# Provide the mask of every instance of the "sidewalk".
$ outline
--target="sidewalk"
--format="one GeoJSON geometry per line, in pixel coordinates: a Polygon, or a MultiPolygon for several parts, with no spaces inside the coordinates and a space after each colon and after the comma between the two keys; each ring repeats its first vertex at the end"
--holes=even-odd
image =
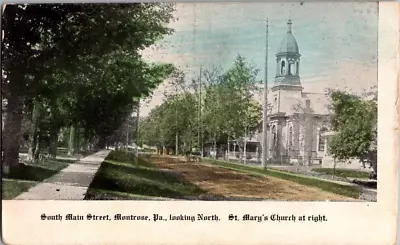
{"type": "MultiPolygon", "coordinates": [[[[350,182],[337,179],[330,179],[320,175],[320,174],[311,170],[315,167],[313,166],[308,166],[286,165],[267,165],[268,170],[272,171],[281,172],[289,175],[296,176],[304,178],[308,178],[338,184],[344,186],[351,186],[360,187],[362,191],[362,194],[359,199],[370,201],[377,201],[377,189],[373,189],[350,182]]],[[[243,166],[251,166],[257,168],[261,167],[260,163],[257,164],[253,163],[248,163],[243,166]]],[[[233,164],[244,165],[238,162],[231,162],[233,164]]],[[[214,159],[206,158],[212,160],[214,159]]]]}
{"type": "Polygon", "coordinates": [[[328,182],[334,183],[342,185],[353,186],[357,186],[356,184],[339,180],[331,179],[324,178],[315,174],[316,175],[313,174],[309,171],[297,171],[290,169],[277,165],[270,165],[269,168],[269,170],[275,171],[279,171],[284,172],[291,175],[297,176],[310,178],[328,182]]]}
{"type": "MultiPolygon", "coordinates": [[[[300,169],[296,166],[288,166],[274,165],[270,165],[269,167],[275,170],[288,172],[294,175],[305,175],[308,177],[325,181],[338,184],[352,186],[360,186],[357,184],[352,182],[351,180],[357,180],[357,178],[346,178],[349,180],[347,181],[336,179],[331,179],[327,177],[330,175],[322,175],[312,171],[313,167],[311,166],[300,166],[300,169]]],[[[362,187],[371,191],[375,191],[376,193],[376,189],[370,189],[372,188],[362,187]]]]}
{"type": "Polygon", "coordinates": [[[81,159],[75,163],[71,164],[67,167],[55,175],[47,179],[30,189],[26,192],[19,195],[13,200],[83,200],[88,188],[101,164],[110,152],[110,150],[104,150],[81,159]]]}

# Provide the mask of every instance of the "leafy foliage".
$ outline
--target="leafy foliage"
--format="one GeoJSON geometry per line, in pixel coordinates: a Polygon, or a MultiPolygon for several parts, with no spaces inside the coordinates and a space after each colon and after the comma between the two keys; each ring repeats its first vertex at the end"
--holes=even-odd
{"type": "Polygon", "coordinates": [[[332,91],[330,96],[332,100],[332,106],[334,113],[332,124],[333,130],[337,132],[330,140],[330,152],[337,160],[347,160],[350,158],[357,158],[364,163],[369,163],[376,173],[377,169],[376,165],[377,161],[377,104],[375,99],[367,100],[358,96],[339,91],[332,91]]]}
{"type": "Polygon", "coordinates": [[[179,148],[183,150],[188,150],[192,146],[197,127],[197,106],[196,99],[194,95],[190,93],[184,93],[176,95],[151,111],[148,117],[145,118],[141,123],[140,135],[142,144],[146,144],[161,147],[163,146],[172,149],[175,145],[176,135],[178,135],[180,144],[179,143],[179,148]]]}
{"type": "Polygon", "coordinates": [[[172,95],[167,96],[167,100],[160,106],[152,110],[148,117],[141,124],[141,135],[142,143],[152,145],[169,147],[172,148],[176,142],[176,136],[179,135],[179,144],[181,149],[187,150],[191,147],[198,146],[196,140],[199,128],[204,137],[200,136],[206,143],[226,141],[228,138],[233,139],[243,136],[258,127],[261,119],[261,109],[259,104],[253,100],[253,94],[256,89],[258,70],[251,66],[243,57],[238,56],[231,69],[223,74],[218,68],[207,70],[203,70],[202,75],[204,81],[199,81],[200,78],[192,81],[192,84],[187,84],[183,76],[175,72],[175,79],[173,83],[176,89],[172,95]],[[199,88],[200,82],[205,85],[199,88]],[[194,93],[191,92],[191,88],[194,88],[194,93]],[[197,112],[201,109],[201,114],[197,112]],[[199,90],[201,89],[201,98],[199,90]]]}
{"type": "Polygon", "coordinates": [[[83,69],[77,59],[89,57],[94,57],[98,58],[120,49],[136,52],[149,46],[166,34],[172,33],[170,29],[165,26],[172,18],[173,5],[164,3],[153,3],[149,4],[117,4],[113,5],[93,4],[40,4],[18,5],[6,5],[2,23],[5,37],[2,44],[2,54],[4,58],[3,68],[9,80],[8,91],[22,95],[28,93],[34,95],[46,85],[41,78],[45,75],[51,73],[54,68],[65,68],[69,71],[83,69]],[[23,79],[13,79],[15,77],[23,79]]]}
{"type": "MultiPolygon", "coordinates": [[[[137,3],[133,4],[50,4],[6,5],[4,12],[2,26],[5,38],[2,43],[3,69],[4,74],[2,95],[14,106],[14,100],[23,100],[25,109],[34,111],[34,104],[42,103],[49,108],[50,113],[38,116],[45,117],[46,122],[32,127],[45,127],[45,131],[49,129],[74,125],[84,129],[87,138],[97,137],[103,139],[114,132],[120,126],[135,105],[135,98],[146,96],[173,71],[170,65],[149,64],[142,59],[140,52],[173,31],[166,26],[172,19],[173,4],[163,3],[137,3]]],[[[11,126],[14,122],[10,122],[5,126],[6,135],[10,135],[5,151],[5,161],[17,162],[17,137],[11,138],[11,126]]],[[[9,120],[19,120],[18,110],[10,111],[9,120]]],[[[19,131],[16,127],[12,132],[19,131]]]]}

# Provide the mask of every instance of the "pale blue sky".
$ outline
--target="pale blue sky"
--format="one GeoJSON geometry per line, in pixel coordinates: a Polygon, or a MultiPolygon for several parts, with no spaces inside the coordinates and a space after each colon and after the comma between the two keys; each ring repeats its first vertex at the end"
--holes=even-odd
{"type": "MultiPolygon", "coordinates": [[[[287,30],[287,19],[293,19],[292,32],[298,43],[301,55],[301,64],[300,71],[301,81],[304,86],[314,84],[320,90],[324,87],[340,86],[363,87],[377,84],[377,65],[378,3],[347,3],[343,2],[329,3],[301,3],[201,3],[197,4],[187,3],[178,4],[175,14],[178,20],[170,25],[176,30],[174,34],[165,38],[160,44],[162,48],[146,53],[152,60],[174,63],[185,71],[189,79],[197,76],[200,66],[206,67],[219,66],[226,70],[231,66],[235,58],[239,53],[261,70],[258,79],[264,80],[265,53],[265,18],[269,18],[269,44],[268,81],[272,84],[275,76],[276,68],[275,56],[281,41],[287,30]]],[[[160,103],[161,91],[167,89],[164,84],[155,92],[154,97],[148,106],[148,110],[160,103]]]]}

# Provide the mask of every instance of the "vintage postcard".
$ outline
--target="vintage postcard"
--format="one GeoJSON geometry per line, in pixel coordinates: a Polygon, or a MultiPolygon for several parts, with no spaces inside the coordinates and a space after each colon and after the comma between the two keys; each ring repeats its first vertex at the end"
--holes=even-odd
{"type": "Polygon", "coordinates": [[[2,239],[5,244],[372,244],[393,244],[397,242],[398,161],[399,27],[399,4],[371,2],[153,2],[138,3],[6,4],[2,12],[2,81],[1,85],[2,107],[1,154],[2,196],[2,239]]]}

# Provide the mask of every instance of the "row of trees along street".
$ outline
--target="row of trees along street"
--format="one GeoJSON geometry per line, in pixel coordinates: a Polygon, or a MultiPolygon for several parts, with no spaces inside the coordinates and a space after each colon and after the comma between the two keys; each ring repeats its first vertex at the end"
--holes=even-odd
{"type": "Polygon", "coordinates": [[[2,45],[2,98],[7,101],[2,143],[4,172],[9,172],[10,168],[16,167],[20,164],[19,157],[21,142],[25,138],[29,143],[29,155],[31,161],[38,161],[40,149],[47,148],[51,157],[56,157],[58,139],[62,138],[68,142],[70,154],[93,145],[98,148],[104,148],[108,139],[115,138],[116,131],[130,119],[132,112],[137,105],[140,98],[150,95],[151,91],[168,77],[175,68],[169,64],[155,64],[146,62],[141,56],[140,52],[174,31],[166,26],[173,18],[174,5],[168,3],[106,4],[52,4],[6,5],[3,10],[2,27],[4,33],[2,45]]]}
{"type": "MultiPolygon", "coordinates": [[[[189,81],[183,72],[169,64],[156,64],[145,62],[140,53],[174,31],[166,26],[173,18],[174,5],[166,3],[106,4],[52,4],[6,5],[3,11],[2,28],[4,32],[2,47],[2,98],[6,100],[5,123],[2,135],[2,162],[5,172],[19,165],[19,154],[22,140],[28,140],[30,161],[37,162],[42,149],[48,149],[49,156],[56,157],[59,139],[68,145],[70,154],[92,147],[101,148],[133,136],[133,122],[132,113],[139,104],[140,99],[149,95],[163,81],[172,80],[173,89],[166,92],[166,101],[157,107],[140,123],[139,144],[145,144],[179,154],[195,148],[201,151],[204,145],[213,146],[215,152],[217,145],[225,145],[256,130],[261,124],[261,108],[252,95],[258,92],[256,78],[259,71],[242,56],[237,56],[231,68],[226,71],[217,68],[201,70],[199,78],[189,81]]],[[[329,144],[332,155],[339,160],[357,158],[376,167],[377,100],[364,98],[338,91],[330,92],[333,113],[332,128],[336,133],[329,144]]]]}
{"type": "MultiPolygon", "coordinates": [[[[218,68],[202,70],[198,79],[187,82],[182,72],[176,72],[172,77],[172,92],[167,94],[164,103],[152,110],[148,116],[142,120],[139,132],[139,143],[157,147],[159,153],[174,154],[182,154],[195,148],[199,151],[203,150],[203,145],[212,146],[214,153],[219,145],[223,151],[227,151],[229,142],[249,134],[260,128],[261,120],[261,107],[254,99],[253,95],[259,91],[256,85],[261,82],[256,80],[258,70],[239,55],[230,69],[224,73],[218,68]]],[[[376,87],[372,87],[369,91],[361,95],[330,88],[327,92],[331,102],[328,106],[332,114],[329,127],[335,134],[329,137],[329,153],[334,157],[335,161],[347,161],[353,159],[359,159],[365,166],[369,165],[377,174],[377,96],[376,87]]],[[[247,154],[240,151],[240,159],[244,160],[243,156],[247,154]]],[[[244,139],[244,146],[239,150],[245,149],[246,142],[244,139]]]]}
{"type": "Polygon", "coordinates": [[[261,122],[261,107],[254,99],[254,94],[259,92],[257,86],[260,82],[256,78],[259,71],[242,56],[238,55],[231,68],[224,72],[219,68],[203,69],[198,78],[188,82],[182,72],[176,72],[173,77],[171,93],[166,94],[165,102],[151,111],[149,115],[140,124],[140,143],[157,147],[161,153],[164,149],[168,153],[182,154],[195,148],[199,151],[206,145],[212,145],[215,153],[217,145],[229,144],[229,141],[248,134],[258,128],[261,122]]]}

